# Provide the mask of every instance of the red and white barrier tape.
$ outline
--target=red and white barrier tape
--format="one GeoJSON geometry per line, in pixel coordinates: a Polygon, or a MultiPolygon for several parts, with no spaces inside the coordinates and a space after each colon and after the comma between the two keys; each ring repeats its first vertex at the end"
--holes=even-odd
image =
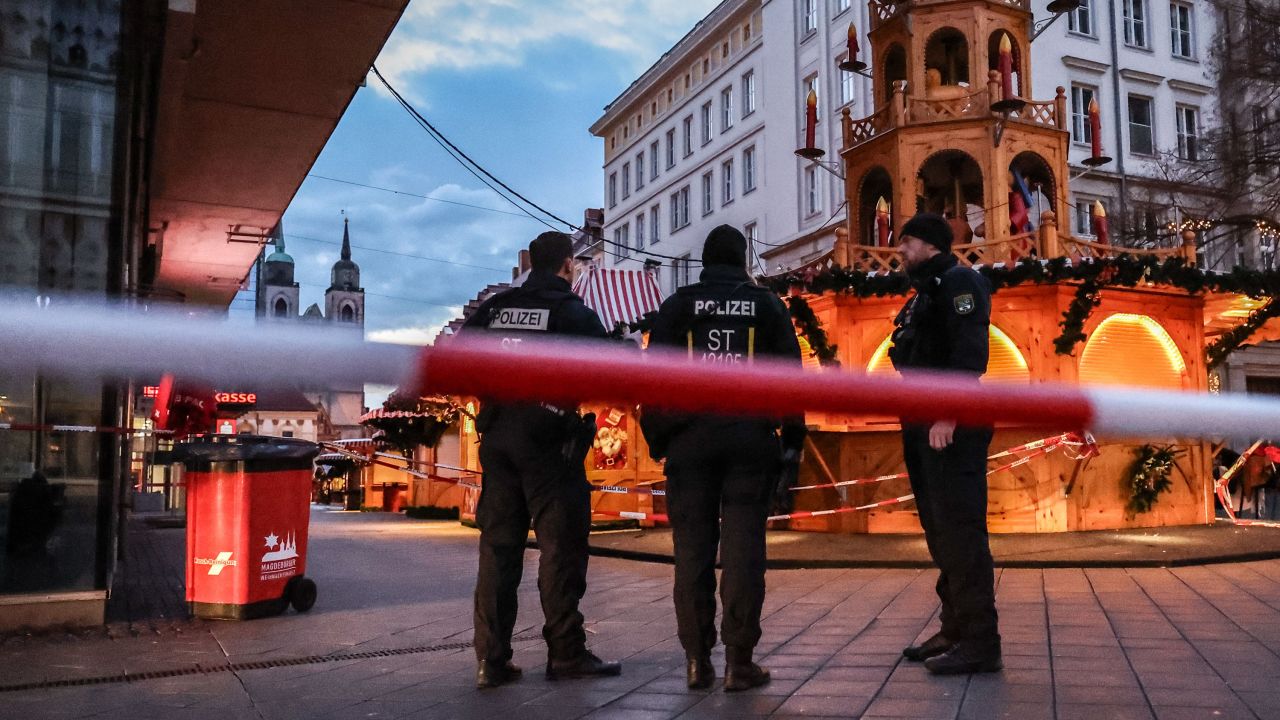
{"type": "Polygon", "coordinates": [[[900,378],[846,372],[810,373],[758,360],[752,366],[691,363],[681,353],[639,353],[607,344],[584,345],[523,341],[515,354],[489,342],[477,343],[461,338],[426,349],[362,341],[358,334],[323,328],[232,324],[195,315],[55,304],[44,308],[15,306],[0,315],[0,336],[6,340],[6,369],[39,370],[91,377],[156,377],[171,371],[212,382],[254,380],[258,382],[365,383],[395,384],[425,392],[562,403],[589,401],[648,404],[683,411],[777,416],[801,410],[904,418],[913,422],[953,420],[963,425],[988,425],[999,422],[1065,428],[1084,427],[1122,437],[1252,438],[1280,436],[1280,400],[1234,394],[1217,395],[1049,384],[1009,385],[938,374],[915,374],[900,378]]]}
{"type": "Polygon", "coordinates": [[[652,521],[656,522],[669,523],[669,516],[665,514],[625,511],[596,510],[592,510],[592,515],[602,515],[610,517],[615,517],[627,519],[652,521]]]}
{"type": "Polygon", "coordinates": [[[853,507],[842,507],[833,509],[813,511],[802,511],[767,517],[768,521],[790,520],[825,516],[872,509],[907,502],[915,499],[912,493],[904,496],[853,507]]]}

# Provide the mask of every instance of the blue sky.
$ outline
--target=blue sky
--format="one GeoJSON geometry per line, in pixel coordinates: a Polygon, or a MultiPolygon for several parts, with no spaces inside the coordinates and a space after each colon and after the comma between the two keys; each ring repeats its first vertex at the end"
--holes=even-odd
{"type": "MultiPolygon", "coordinates": [[[[379,68],[434,126],[501,180],[568,221],[580,222],[584,208],[601,206],[603,144],[587,130],[610,101],[717,4],[711,0],[413,0],[376,62],[379,68]]],[[[546,227],[521,215],[458,165],[401,109],[371,74],[368,87],[361,88],[284,216],[287,250],[296,259],[303,306],[322,302],[331,266],[338,256],[344,209],[350,221],[354,260],[360,265],[366,296],[366,329],[369,339],[424,343],[486,284],[508,280],[518,251],[546,227]],[[492,212],[332,182],[316,174],[502,211],[492,212]],[[427,256],[460,264],[424,260],[404,255],[427,256]]],[[[251,310],[253,302],[242,293],[232,307],[237,314],[251,310]]]]}

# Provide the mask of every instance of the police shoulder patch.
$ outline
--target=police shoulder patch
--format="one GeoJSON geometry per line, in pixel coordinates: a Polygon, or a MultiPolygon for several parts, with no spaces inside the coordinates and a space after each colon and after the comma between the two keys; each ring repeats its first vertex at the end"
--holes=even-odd
{"type": "Polygon", "coordinates": [[[954,306],[957,314],[964,315],[971,313],[975,309],[975,304],[973,295],[969,293],[958,295],[954,298],[954,306]]]}

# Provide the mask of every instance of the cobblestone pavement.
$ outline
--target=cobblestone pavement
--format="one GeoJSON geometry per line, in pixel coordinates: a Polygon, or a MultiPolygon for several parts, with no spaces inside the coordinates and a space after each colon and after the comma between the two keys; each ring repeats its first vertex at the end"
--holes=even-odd
{"type": "Polygon", "coordinates": [[[549,684],[540,676],[545,657],[535,585],[537,552],[528,553],[522,589],[516,660],[526,668],[525,678],[513,685],[480,693],[473,688],[470,613],[476,534],[453,523],[414,522],[397,516],[314,511],[308,573],[319,583],[320,597],[314,611],[240,623],[195,621],[144,627],[141,632],[53,634],[0,640],[0,685],[206,668],[205,672],[124,682],[0,692],[0,718],[216,718],[220,720],[347,718],[613,718],[792,717],[1085,719],[1280,718],[1280,560],[1174,569],[1002,570],[997,588],[1007,669],[992,676],[937,678],[899,656],[901,647],[934,631],[937,611],[931,571],[905,569],[771,570],[761,653],[775,678],[769,686],[745,694],[686,690],[670,601],[671,566],[593,557],[585,611],[596,653],[626,662],[621,678],[549,684]]]}

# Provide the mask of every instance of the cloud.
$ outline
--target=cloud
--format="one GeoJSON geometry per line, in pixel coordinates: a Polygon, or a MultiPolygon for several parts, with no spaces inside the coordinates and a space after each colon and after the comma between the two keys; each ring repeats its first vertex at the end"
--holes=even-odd
{"type": "Polygon", "coordinates": [[[500,67],[521,67],[532,52],[555,43],[572,43],[615,53],[626,60],[618,66],[620,73],[635,75],[647,67],[717,4],[717,0],[550,0],[535,2],[524,0],[435,0],[411,3],[377,61],[380,70],[398,87],[410,87],[409,76],[435,70],[465,70],[500,67]]]}
{"type": "MultiPolygon", "coordinates": [[[[329,280],[329,268],[338,256],[343,217],[335,208],[347,208],[354,261],[361,267],[361,281],[366,293],[366,335],[372,340],[423,345],[433,340],[440,327],[461,314],[462,307],[490,284],[507,281],[518,252],[541,227],[526,218],[313,179],[308,179],[288,209],[285,220],[286,244],[296,261],[303,308],[314,302],[323,306],[323,294],[329,280]]],[[[468,189],[452,183],[436,183],[406,167],[385,167],[369,171],[370,182],[423,189],[426,196],[495,209],[500,202],[488,189],[468,189]]]]}

